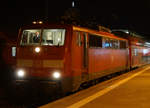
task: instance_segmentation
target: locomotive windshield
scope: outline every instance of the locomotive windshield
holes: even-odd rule
[[[65,29],[44,29],[42,35],[43,36],[42,39],[42,45],[46,45],[55,46],[60,45],[58,46],[63,46],[64,45],[65,33]]]
[[[41,30],[39,29],[31,29],[29,30],[23,30],[21,40],[21,45],[26,45],[39,44],[40,42],[40,36],[41,38],[40,34],[41,36]]]
[[[42,45],[57,46],[62,46],[64,45],[65,35],[65,29],[42,29],[44,30],[38,29],[25,29],[27,30],[23,30],[21,38],[21,40],[20,44],[23,45],[37,45],[41,44]]]

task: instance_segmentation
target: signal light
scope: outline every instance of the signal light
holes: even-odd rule
[[[34,24],[37,24],[37,22],[35,21],[31,22]]]
[[[43,24],[43,21],[34,21],[31,23],[36,24]]]

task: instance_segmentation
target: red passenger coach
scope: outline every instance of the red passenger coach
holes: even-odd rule
[[[136,33],[134,33],[130,31],[126,30],[119,29],[117,30],[112,30],[114,34],[115,34],[122,37],[127,39],[129,42],[129,46],[130,62],[130,67],[133,68],[142,66],[147,64],[150,63],[149,60],[150,62],[150,54],[149,56],[150,50],[150,43],[145,40],[144,37],[141,36]]]
[[[81,85],[88,82],[110,74],[128,69],[130,68],[129,53],[128,44],[128,40],[116,36],[110,33],[99,31],[97,31],[85,28],[70,25],[40,24],[35,25],[27,26],[21,28],[19,34],[17,49],[16,62],[17,62],[16,67],[15,75],[16,83],[24,84],[33,83],[34,81],[38,81],[38,85],[46,87],[51,89],[53,86],[61,88],[60,90],[64,93],[77,90]],[[34,83],[32,87],[36,86]]]
[[[135,37],[137,38],[133,37],[130,37],[129,39],[130,43],[131,57],[131,66],[132,68],[137,67],[138,67],[145,64],[146,62],[144,60],[144,54],[146,53],[145,50],[147,50],[147,47],[142,46],[143,41],[142,43],[139,38]]]

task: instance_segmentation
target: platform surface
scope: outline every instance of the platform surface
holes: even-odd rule
[[[142,67],[124,74],[107,81],[101,83],[91,87],[87,89],[74,94],[63,98],[40,107],[38,108],[150,108],[150,65],[148,65],[143,67]]]

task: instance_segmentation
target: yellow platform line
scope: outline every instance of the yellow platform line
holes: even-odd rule
[[[68,108],[79,108],[93,100],[103,95],[117,87],[131,79],[137,76],[138,75],[139,75],[149,69],[150,69],[150,67],[149,67],[145,69],[140,71],[139,72],[134,74],[129,77],[118,82],[100,91],[88,97],[83,99],[78,102],[67,107]]]

